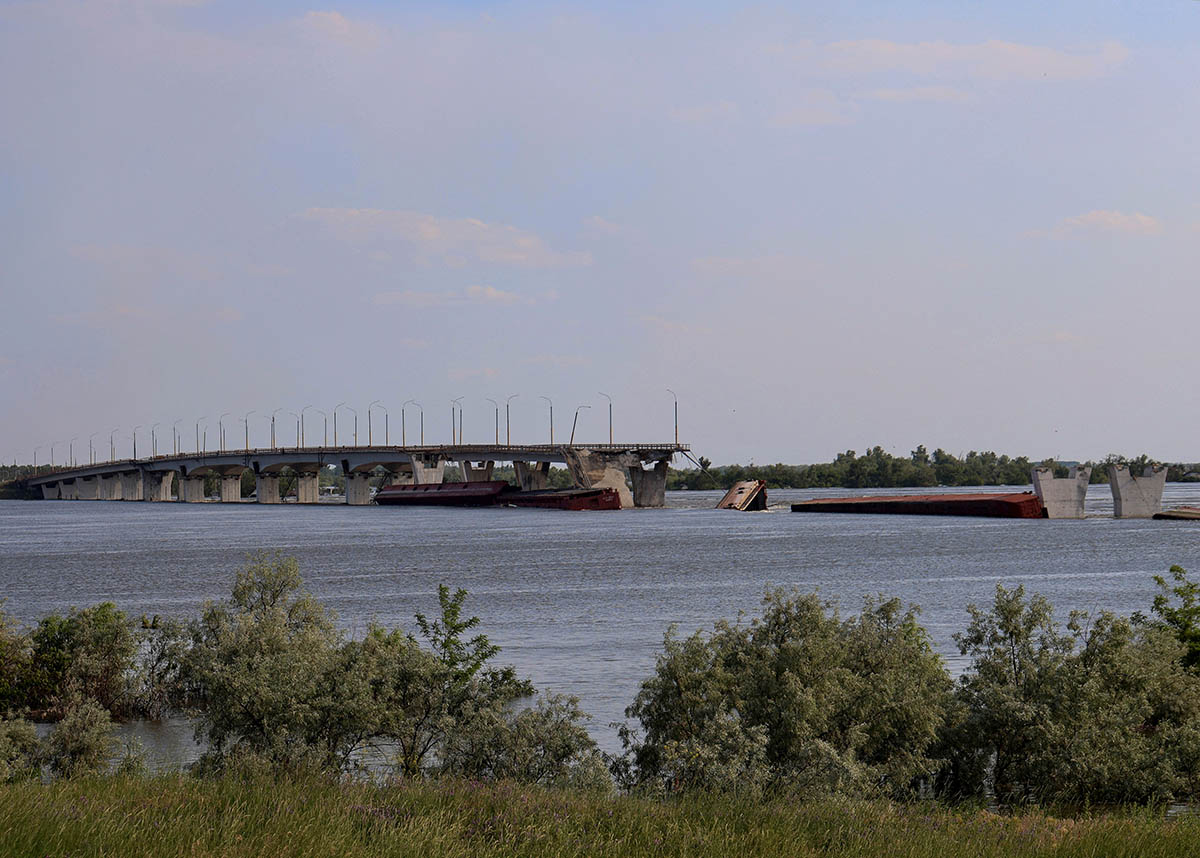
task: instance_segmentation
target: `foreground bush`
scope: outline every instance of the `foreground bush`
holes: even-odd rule
[[[950,700],[951,682],[912,610],[902,611],[899,601],[867,601],[861,614],[844,620],[815,595],[775,592],[766,597],[763,616],[744,626],[718,622],[712,635],[697,634],[681,641],[668,632],[654,675],[645,681],[627,715],[640,721],[643,735],[623,731],[629,754],[615,769],[625,785],[679,792],[694,789],[755,794],[766,789],[802,796],[887,794],[904,797],[939,768],[930,755]]]
[[[327,780],[162,778],[143,780],[106,779],[0,786],[0,855],[117,855],[127,858],[176,855],[252,858],[263,856],[443,856],[467,858],[494,856],[669,856],[771,858],[782,856],[875,856],[1003,858],[1125,856],[1147,858],[1193,855],[1200,838],[1200,818],[1164,819],[1161,815],[1120,813],[1064,819],[1029,810],[1008,818],[977,810],[952,811],[938,806],[838,801],[748,803],[736,798],[702,795],[666,802],[635,798],[580,795],[504,783],[491,785],[460,781],[382,786],[336,784]]]

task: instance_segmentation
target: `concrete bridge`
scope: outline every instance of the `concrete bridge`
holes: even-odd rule
[[[550,445],[499,445],[298,447],[184,453],[77,466],[24,480],[25,485],[46,499],[205,502],[205,477],[220,478],[220,502],[241,502],[241,479],[247,468],[255,474],[257,503],[280,504],[280,474],[287,469],[295,473],[297,502],[307,504],[319,502],[318,473],[323,467],[334,466],[344,475],[346,504],[363,505],[371,503],[369,479],[382,471],[385,485],[442,482],[447,461],[460,464],[465,481],[491,480],[495,462],[512,462],[522,490],[545,489],[551,463],[567,467],[577,488],[613,488],[620,494],[623,507],[660,507],[664,505],[667,468],[674,454],[689,452],[688,444],[640,444]],[[178,480],[178,497],[172,492],[176,476]]]

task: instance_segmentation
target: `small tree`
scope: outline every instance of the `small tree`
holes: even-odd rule
[[[83,775],[100,773],[106,769],[115,749],[112,721],[108,711],[95,700],[88,698],[75,698],[67,703],[63,716],[46,740],[45,755],[51,771],[55,776],[68,778]]]
[[[1172,565],[1169,570],[1172,582],[1160,575],[1155,575],[1153,579],[1160,590],[1152,602],[1152,611],[1161,625],[1175,635],[1185,647],[1184,664],[1192,670],[1200,669],[1200,583],[1189,580],[1186,571],[1179,565]]]
[[[39,743],[34,725],[20,718],[5,717],[0,714],[0,783],[8,783],[37,776],[39,769]]]

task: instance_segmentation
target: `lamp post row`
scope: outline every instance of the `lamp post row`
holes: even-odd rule
[[[272,449],[277,446],[276,415],[282,411],[296,418],[296,447],[306,447],[305,411],[312,409],[323,417],[323,446],[329,446],[329,414],[310,404],[296,412],[283,408],[277,408],[264,418],[269,422]],[[367,409],[368,446],[373,446],[373,408],[384,412],[384,444],[390,446],[390,414],[382,400],[372,400]],[[463,444],[463,396],[451,400],[451,444]],[[401,446],[407,446],[406,417],[408,405],[413,404],[420,413],[419,444],[424,447],[424,413],[422,404],[418,400],[410,399],[403,402],[401,408]],[[353,413],[353,446],[358,446],[358,412],[345,402],[340,402],[332,409],[333,423],[333,445],[338,446],[337,414],[340,408]],[[194,420],[195,453],[207,453],[207,426],[201,427],[206,415]],[[50,466],[55,466],[55,447],[65,443],[69,444],[68,465],[75,466],[74,442],[79,440],[77,436],[66,442],[58,441],[50,443]],[[505,399],[505,446],[511,446],[511,402],[520,394],[512,394]],[[226,452],[227,444],[224,419],[232,414],[224,411],[218,418],[218,452]],[[177,456],[183,453],[178,425],[184,418],[172,422],[172,453]],[[607,400],[609,445],[614,443],[613,420],[613,399],[608,393],[599,392]],[[679,444],[678,396],[672,389],[666,389],[673,399],[674,441]],[[554,405],[551,397],[539,396],[548,403],[549,435],[550,443],[554,444]],[[499,446],[499,402],[491,398],[485,400],[494,406],[494,427],[495,443]],[[151,428],[151,456],[158,456],[157,429],[162,423],[154,423]],[[569,445],[573,443],[580,410],[590,409],[591,405],[581,404],[575,409]],[[249,449],[249,419],[256,411],[252,410],[243,415],[245,449]],[[89,464],[96,464],[96,457],[93,440],[100,431],[88,436]],[[110,431],[110,461],[116,461],[115,440],[119,427]],[[143,428],[140,424],[132,428],[132,457],[137,459],[137,430]],[[33,466],[37,468],[37,454],[44,446],[34,447]]]

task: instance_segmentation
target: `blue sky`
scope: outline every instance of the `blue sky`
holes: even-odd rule
[[[918,444],[1082,459],[1117,452],[1194,460],[1200,405],[1187,380],[1200,234],[1198,3],[859,3],[812,6],[691,4],[353,3],[48,2],[0,4],[0,285],[7,322],[0,346],[0,456],[28,461],[35,445],[119,429],[127,449],[133,426],[305,406],[424,403],[429,440],[448,440],[450,399],[464,396],[467,440],[490,437],[492,399],[514,394],[514,438],[543,439],[549,395],[562,427],[582,403],[580,437],[606,437],[602,390],[614,396],[617,438],[654,440],[671,434],[671,388],[680,394],[682,435],[713,461],[815,461],[876,444],[904,453]]]

